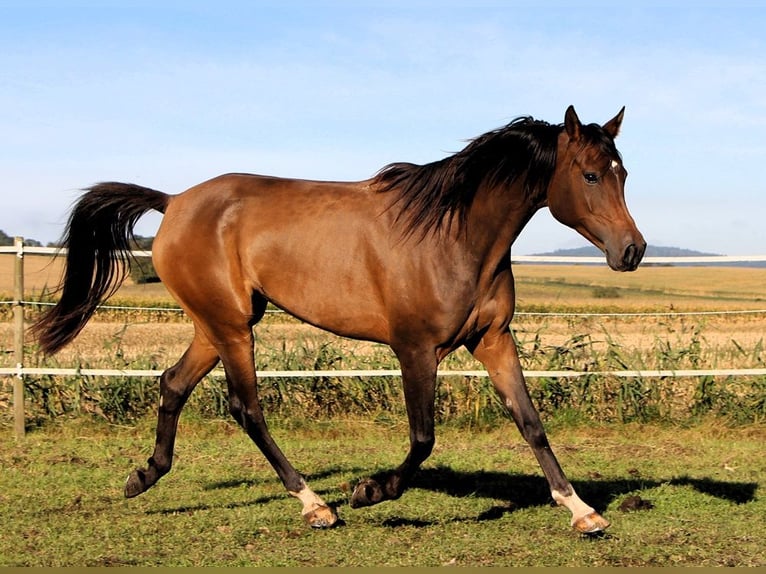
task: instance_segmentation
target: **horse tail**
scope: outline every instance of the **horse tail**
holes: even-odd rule
[[[33,324],[32,330],[43,352],[48,355],[54,354],[74,339],[80,332],[102,301],[115,293],[130,271],[131,259],[130,253],[134,239],[133,229],[139,218],[152,209],[164,213],[170,198],[168,194],[136,185],[111,182],[104,182],[88,188],[75,205],[69,217],[62,243],[67,250],[63,280],[56,290],[61,293],[60,300]]]

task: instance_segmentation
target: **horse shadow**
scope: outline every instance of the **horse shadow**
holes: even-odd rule
[[[492,500],[498,503],[471,519],[479,522],[499,519],[506,514],[525,508],[550,505],[555,506],[550,494],[547,483],[541,475],[492,471],[461,471],[442,465],[420,469],[411,480],[409,490],[425,490],[445,494],[455,498],[476,497]],[[631,476],[624,478],[595,478],[571,481],[578,494],[598,511],[603,513],[609,505],[625,495],[651,489],[664,484],[675,486],[690,486],[699,492],[737,504],[745,504],[754,500],[759,483],[751,482],[722,481],[710,478],[677,477],[665,480]],[[223,504],[184,506],[154,510],[149,513],[168,514],[204,510],[222,506],[232,508],[262,504],[283,498],[281,493],[277,495],[257,497],[250,500]],[[246,487],[255,487],[264,482],[277,479],[236,478],[231,480],[211,482],[205,485],[203,490],[213,490]],[[332,467],[308,477],[309,481],[328,478],[342,480],[350,474],[361,473],[364,469]],[[317,490],[320,495],[328,498],[328,503],[336,508],[346,505],[348,501],[346,495],[339,493],[337,488],[330,487]],[[405,526],[425,527],[433,524],[426,520],[416,520],[399,517],[391,517],[384,522],[385,527]]]
[[[193,505],[181,505],[150,510],[146,513],[163,515],[182,514],[221,508],[235,509],[260,505],[284,499],[284,493],[280,492],[279,494],[267,495],[257,497],[244,501],[211,504],[205,503],[200,503]],[[203,485],[202,490],[211,491],[246,488],[251,489],[267,483],[272,484],[278,482],[278,478],[274,476],[269,478],[253,477],[243,477],[211,482]],[[310,481],[343,476],[347,476],[349,472],[361,473],[364,469],[356,468],[350,469],[335,466],[328,468],[321,472],[315,473],[307,477]],[[336,508],[347,502],[337,495],[337,489],[331,488],[316,489],[317,494],[326,497],[336,497],[327,503]]]
[[[252,487],[269,482],[275,482],[279,480],[275,476],[267,478],[250,477],[246,478],[234,478],[220,481],[210,482],[203,486],[203,490],[215,490],[233,488]],[[307,480],[310,482],[347,475],[350,473],[362,473],[365,469],[333,466],[307,476]],[[316,491],[326,493],[327,489]]]
[[[439,466],[420,470],[413,478],[409,488],[443,493],[455,497],[477,497],[506,502],[482,512],[476,519],[480,521],[497,519],[514,510],[538,506],[550,505],[555,506],[544,478],[539,475],[486,471],[459,471],[446,466]],[[627,494],[651,489],[664,484],[675,486],[690,486],[698,492],[737,504],[744,504],[754,501],[758,483],[752,482],[722,481],[710,478],[693,478],[686,476],[675,477],[667,480],[636,477],[622,478],[598,478],[570,481],[578,494],[599,512],[604,512],[610,504]]]

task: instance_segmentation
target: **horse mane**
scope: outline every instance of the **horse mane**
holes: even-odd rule
[[[395,203],[400,204],[401,210],[397,218],[403,219],[407,235],[420,230],[424,235],[433,230],[438,230],[446,222],[451,225],[455,217],[462,222],[477,192],[482,185],[509,186],[525,173],[523,192],[527,197],[546,191],[555,168],[558,136],[564,126],[556,126],[528,117],[520,117],[506,125],[472,139],[463,150],[443,159],[423,165],[401,162],[389,164],[377,173],[374,179],[379,192],[396,193]]]
[[[451,225],[456,218],[462,224],[477,192],[484,185],[507,188],[524,174],[523,191],[526,198],[534,198],[545,194],[555,169],[559,134],[563,129],[563,124],[555,125],[526,116],[516,119],[504,126],[472,139],[463,150],[438,161],[422,165],[403,162],[389,164],[379,171],[374,178],[378,192],[397,194],[394,203],[400,204],[401,210],[396,219],[404,221],[406,235],[419,231],[424,235],[431,231],[438,231],[444,224]],[[585,141],[601,146],[611,156],[618,156],[614,143],[596,123],[581,127]]]

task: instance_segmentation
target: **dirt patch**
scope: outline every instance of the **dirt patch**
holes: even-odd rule
[[[619,510],[623,512],[631,512],[645,510],[649,510],[655,507],[651,501],[644,499],[637,495],[633,495],[625,498],[618,507]]]

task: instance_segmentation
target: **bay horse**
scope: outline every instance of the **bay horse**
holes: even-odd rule
[[[539,462],[555,502],[571,511],[571,525],[583,534],[601,531],[610,523],[579,498],[553,454],[539,416],[529,396],[510,326],[515,300],[510,254],[512,244],[535,212],[546,205],[557,220],[577,231],[604,252],[608,266],[617,271],[635,271],[647,246],[627,209],[624,197],[625,168],[614,142],[623,121],[624,108],[604,125],[582,124],[571,105],[557,126],[525,116],[470,141],[462,151],[429,164],[392,163],[367,180],[356,182],[307,181],[247,174],[224,174],[174,196],[132,184],[102,183],[87,189],[72,209],[62,243],[67,250],[60,300],[32,326],[43,353],[56,353],[79,333],[100,303],[115,291],[130,270],[129,253],[135,222],[150,209],[165,213],[152,248],[154,267],[166,287],[194,323],[194,339],[179,361],[161,375],[155,447],[146,467],[131,472],[124,491],[128,498],[145,492],[170,470],[179,415],[194,386],[221,361],[225,370],[230,413],[271,463],[287,491],[302,503],[302,515],[310,526],[324,529],[339,523],[337,511],[315,494],[272,439],[257,394],[253,328],[270,302],[303,321],[338,335],[388,344],[400,363],[410,434],[410,450],[399,467],[360,481],[350,497],[351,508],[397,499],[434,446],[434,406],[437,366],[451,352],[463,345],[484,365],[498,394]]]

